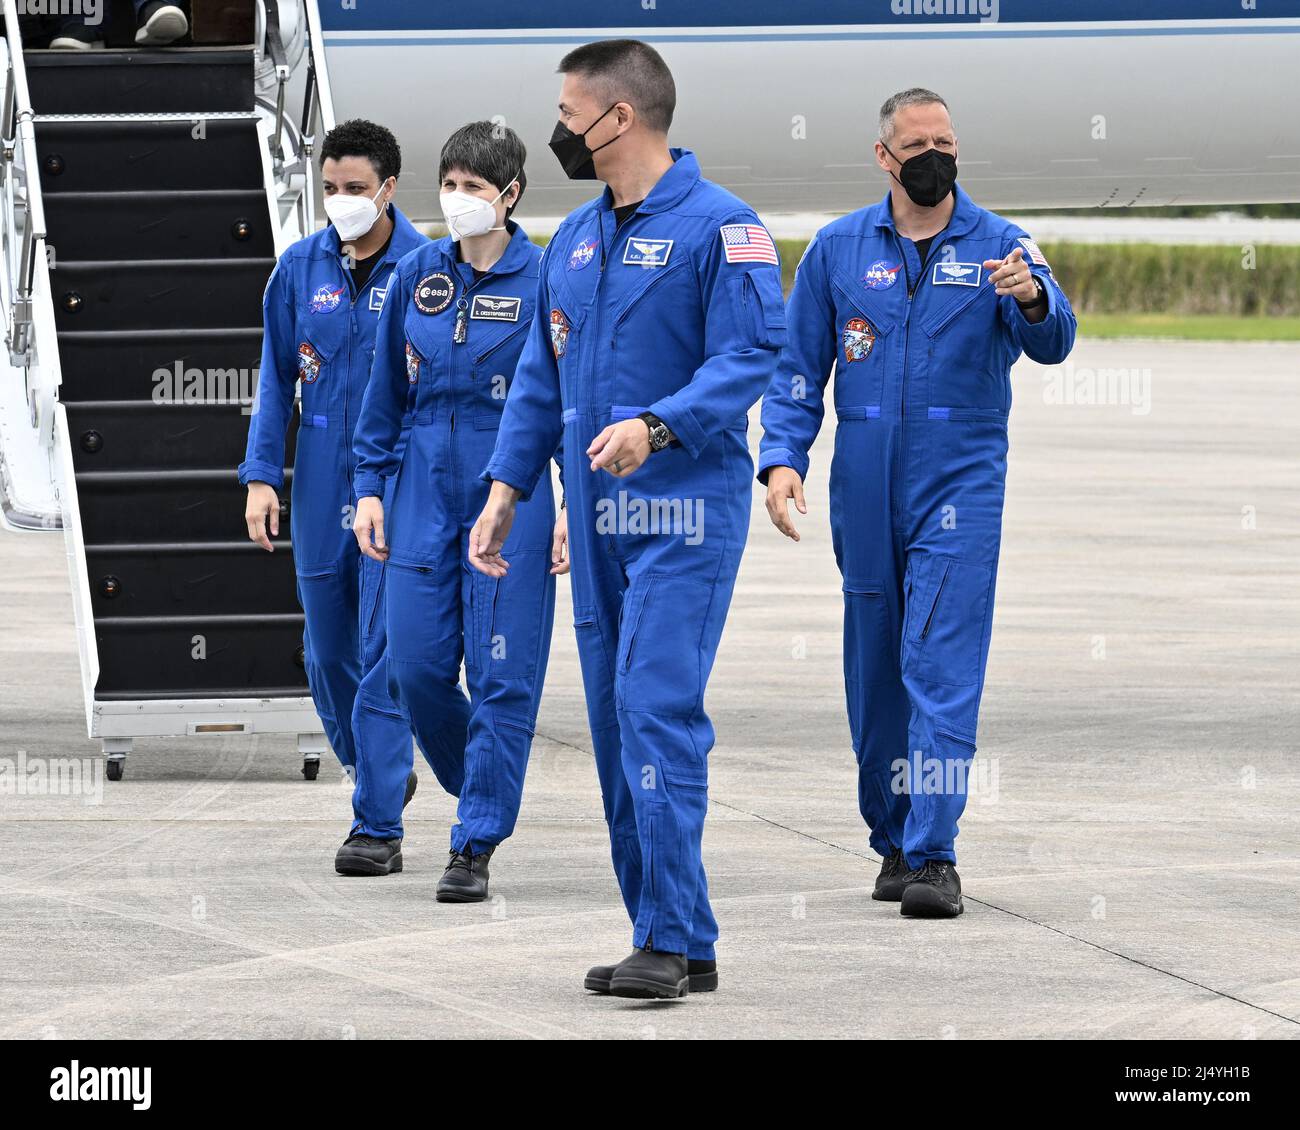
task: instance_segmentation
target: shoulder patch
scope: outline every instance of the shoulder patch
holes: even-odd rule
[[[773,241],[764,227],[757,223],[737,223],[724,225],[719,229],[726,262],[731,263],[744,263],[757,262],[779,266],[779,260]]]
[[[1020,237],[1017,241],[1028,253],[1032,262],[1040,266],[1049,267],[1048,262],[1037,244],[1033,239],[1026,237]]]

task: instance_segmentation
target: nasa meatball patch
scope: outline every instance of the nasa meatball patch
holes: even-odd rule
[[[440,313],[449,306],[455,293],[455,285],[450,276],[443,272],[435,272],[423,277],[416,285],[414,292],[414,304],[422,314],[433,315]]]
[[[421,359],[418,353],[408,340],[405,347],[405,356],[406,370],[409,384],[416,384],[418,381]]]
[[[865,318],[855,317],[847,320],[842,333],[842,342],[846,364],[866,359],[870,354],[877,336],[875,330]]]

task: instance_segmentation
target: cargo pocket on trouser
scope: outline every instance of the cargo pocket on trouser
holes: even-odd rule
[[[652,574],[635,579],[624,595],[616,669],[616,699],[619,709],[641,711],[674,718],[690,718],[702,708],[704,658],[702,654],[706,623],[715,590],[713,583],[661,574]]]

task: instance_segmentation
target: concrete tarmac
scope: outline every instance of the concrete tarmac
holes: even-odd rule
[[[713,754],[705,857],[720,928],[720,991],[662,1004],[593,997],[581,988],[586,967],[626,955],[631,932],[614,883],[583,704],[566,581],[519,830],[494,858],[491,903],[461,907],[433,901],[454,806],[426,770],[408,815],[404,874],[384,879],[341,879],[331,866],[351,811],[334,766],[304,783],[292,737],[142,740],[128,759],[125,779],[88,798],[0,792],[0,1036],[83,1038],[657,1037],[1262,1038],[1300,1036],[1300,411],[1300,351],[1295,346],[1083,341],[1066,368],[1018,364],[1002,564],[973,795],[957,844],[967,912],[956,921],[912,921],[868,897],[877,866],[858,812],[841,677],[841,598],[826,519],[831,420],[815,451],[802,544],[789,544],[771,529],[756,488],[749,548],[707,701],[720,740]],[[19,759],[98,757],[86,736],[63,542],[58,535],[0,536],[0,759],[14,776]]]

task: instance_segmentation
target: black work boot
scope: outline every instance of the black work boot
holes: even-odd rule
[[[350,834],[336,854],[335,869],[340,875],[357,876],[382,876],[402,871],[401,839],[382,839],[355,832]]]
[[[894,849],[891,854],[882,860],[880,870],[876,879],[872,896],[873,900],[894,902],[901,901],[904,885],[904,878],[908,871],[902,850]]]
[[[440,902],[477,902],[487,899],[489,876],[489,862],[496,847],[474,853],[471,844],[466,844],[464,851],[450,851],[449,862],[436,888],[436,900]]]
[[[708,992],[715,991],[718,986],[718,977],[716,961],[711,959],[688,959],[687,966],[689,989],[690,993]],[[604,965],[590,968],[584,980],[584,988],[597,993],[607,995],[611,993],[610,983],[617,965]]]
[[[411,802],[416,792],[418,784],[418,778],[413,770],[408,776],[406,783],[403,804],[403,809]]]
[[[907,873],[903,879],[904,886],[901,900],[900,913],[905,916],[936,918],[956,917],[963,912],[960,879],[953,863],[946,861],[927,860],[919,869]]]
[[[648,947],[634,951],[614,968],[610,980],[609,994],[616,996],[649,999],[672,999],[685,996],[690,992],[687,955],[655,951]]]

